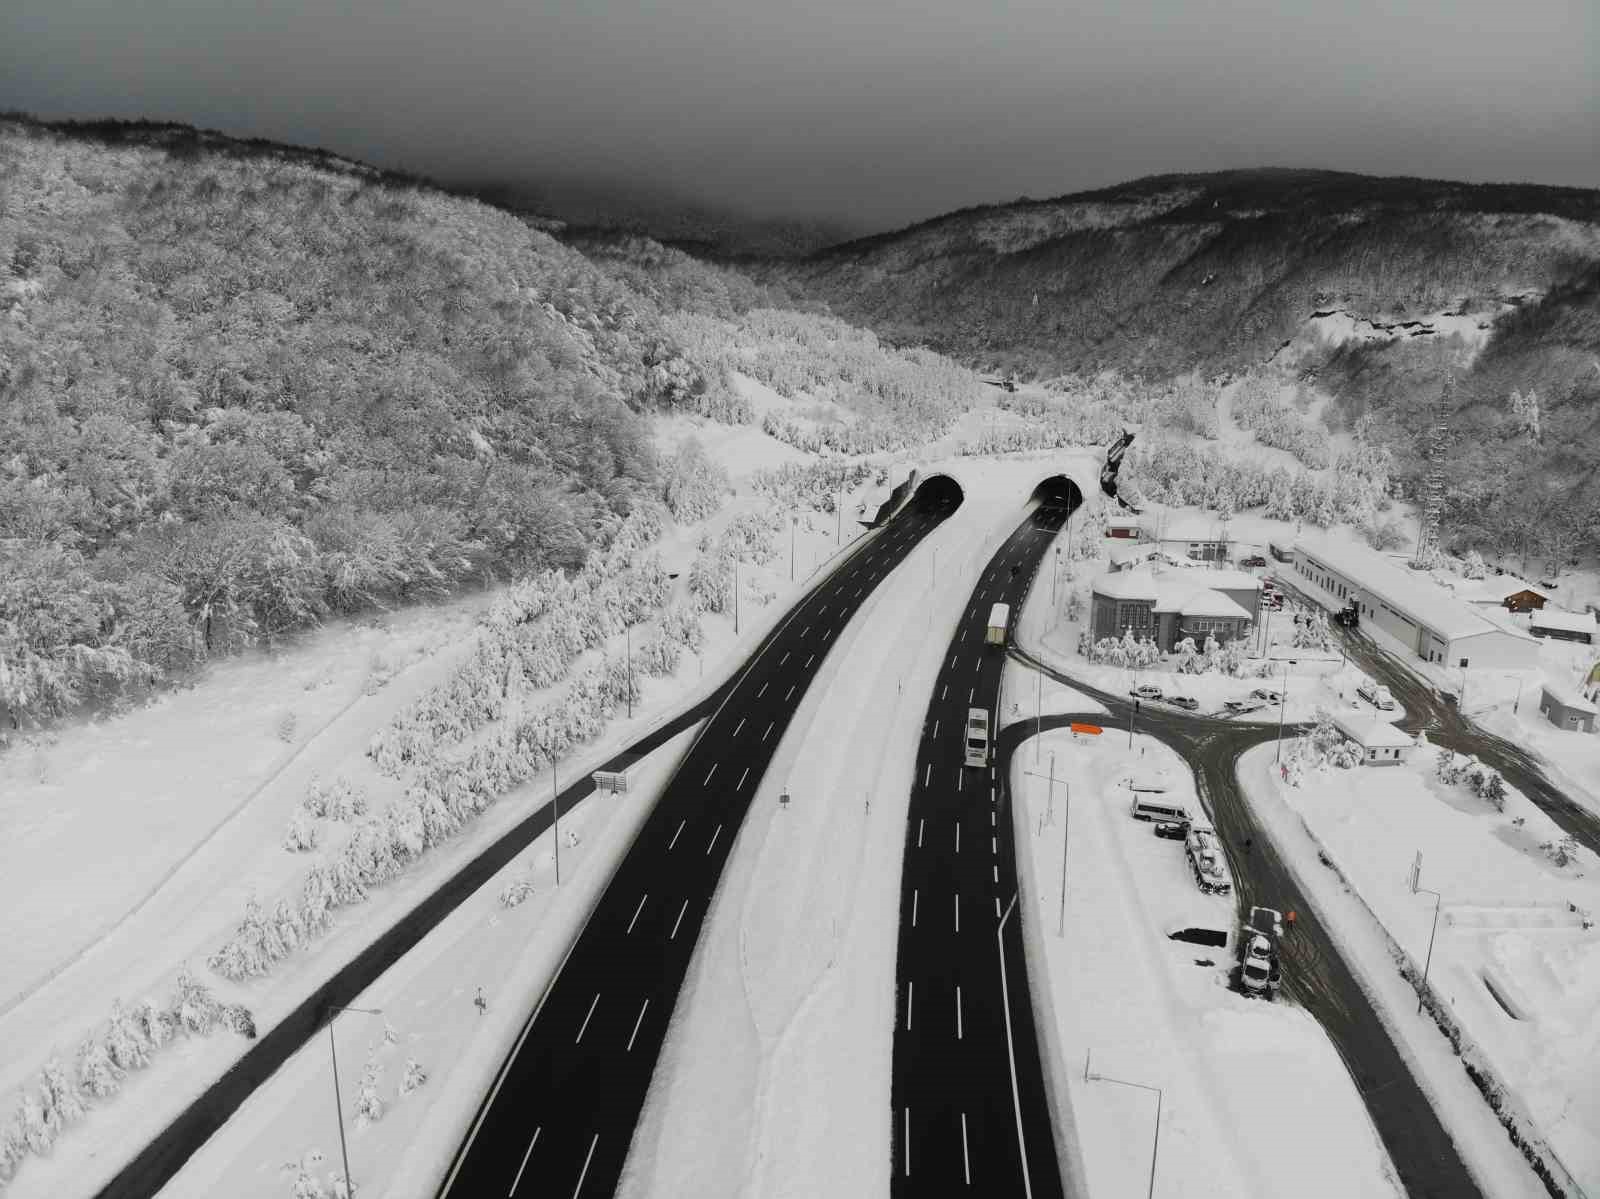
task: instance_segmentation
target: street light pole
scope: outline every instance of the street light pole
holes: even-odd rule
[[[791,581],[795,580],[795,544],[797,524],[798,519],[796,514],[791,513]]]
[[[628,717],[631,721],[633,710],[633,699],[632,695],[633,687],[631,655],[631,625],[625,625],[627,664]]]
[[[739,636],[739,579],[738,574],[739,560],[736,556],[734,564],[734,580],[733,595],[734,617],[734,628],[735,636]]]
[[[558,788],[556,763],[552,760],[552,792],[553,814],[554,850],[555,882],[558,887],[560,883],[559,856],[560,837],[559,832],[559,792]]]
[[[335,1093],[335,1102],[341,1149],[341,1156],[346,1194],[353,1197],[355,1190],[350,1171],[345,1130],[342,1118],[342,1103],[337,1066],[336,1041],[334,1035],[334,1027],[337,1014],[342,1011],[355,1012],[366,1014],[381,1015],[381,1009],[367,1009],[330,1004],[328,1029],[330,1041],[330,1052]]]
[[[1415,892],[1433,894],[1436,900],[1435,908],[1424,970],[1418,996],[1418,1014],[1422,1011],[1428,976],[1431,965],[1431,956],[1436,935],[1439,910],[1442,898],[1439,892],[1428,888],[1414,887]]]
[[[1286,663],[1284,674],[1283,685],[1280,695],[1280,720],[1278,730],[1276,764],[1281,764],[1281,754],[1287,694],[1287,688],[1288,668]]]
[[[1042,731],[1042,690],[1043,674],[1042,670],[1037,672],[1036,711],[1035,762],[1039,761],[1039,747]]]
[[[1163,1092],[1161,1088],[1114,1078],[1089,1071],[1086,1058],[1085,1080],[1106,1081],[1121,1085],[1153,1092],[1157,1095],[1157,1103],[1151,1162],[1147,1195],[1147,1199],[1153,1199],[1153,1188],[1156,1169],[1163,1098]]]
[[[1065,785],[1064,790],[1063,842],[1063,857],[1060,911],[1058,930],[1058,937],[1064,937],[1064,917],[1067,888],[1068,840],[1070,818],[1070,785]],[[1053,789],[1054,753],[1051,766],[1052,787]]]

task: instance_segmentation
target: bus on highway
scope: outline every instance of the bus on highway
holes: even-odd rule
[[[979,708],[970,708],[967,719],[965,749],[965,765],[970,766],[983,767],[988,765],[989,737],[989,722],[987,710]]]

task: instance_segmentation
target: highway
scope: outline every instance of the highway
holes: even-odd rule
[[[1047,494],[986,564],[945,656],[926,714],[910,804],[902,874],[891,1098],[893,1121],[892,1195],[905,1197],[956,1194],[1059,1199],[1063,1193],[1032,1013],[1021,926],[1025,904],[1005,915],[1018,890],[1004,758],[984,768],[964,766],[965,724],[969,707],[997,711],[1005,650],[985,645],[985,631],[992,604],[1009,603],[1015,620],[1042,557],[1078,500],[1075,487],[1070,494]]]
[[[1283,941],[1283,995],[1301,1004],[1324,1027],[1342,1058],[1408,1195],[1416,1199],[1481,1199],[1481,1193],[1452,1141],[1389,1033],[1274,844],[1268,829],[1256,820],[1236,780],[1237,761],[1247,748],[1277,739],[1276,725],[1235,723],[1144,704],[1135,719],[1135,732],[1155,737],[1177,751],[1194,771],[1199,792],[1227,854],[1239,912],[1255,904],[1298,913],[1295,928]],[[1125,730],[1132,705],[1126,697],[1108,693],[1046,666],[1044,673],[1107,705],[1111,713],[1085,713],[1043,717],[1042,728],[1061,728],[1076,720]],[[1033,733],[1036,723],[1027,720],[1006,730],[1002,741],[1019,742]],[[1015,647],[1012,655],[1038,669],[1038,661]],[[1299,734],[1305,726],[1290,724],[1283,729],[1286,737]],[[1248,854],[1240,849],[1248,837],[1254,843]]]
[[[844,560],[831,577],[805,598],[761,648],[685,755],[543,997],[538,1001],[453,1162],[439,1194],[454,1199],[531,1196],[606,1196],[615,1191],[675,1005],[708,909],[750,803],[796,708],[843,627],[866,597],[960,502],[959,488],[946,478],[924,482],[906,509]]]

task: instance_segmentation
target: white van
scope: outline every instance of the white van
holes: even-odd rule
[[[1186,807],[1179,802],[1165,798],[1159,793],[1149,793],[1141,792],[1135,794],[1131,807],[1132,816],[1136,819],[1166,822],[1178,822],[1191,820]]]
[[[1010,612],[1009,604],[997,603],[992,606],[986,629],[985,640],[987,645],[1001,646],[1005,645]]]
[[[965,765],[970,766],[983,767],[988,765],[989,733],[989,720],[987,711],[979,708],[970,708],[966,724]]]

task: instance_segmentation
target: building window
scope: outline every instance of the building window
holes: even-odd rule
[[[1468,658],[1463,658],[1459,660],[1459,667],[1464,669],[1468,667]]]

